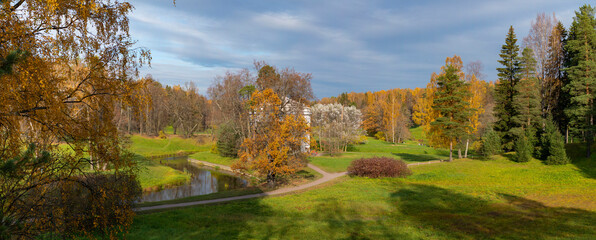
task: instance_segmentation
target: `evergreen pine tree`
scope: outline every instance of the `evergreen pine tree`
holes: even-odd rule
[[[221,125],[217,135],[218,139],[216,143],[217,151],[220,156],[227,157],[237,157],[239,148],[242,140],[240,135],[234,128],[232,123],[225,123]]]
[[[468,99],[471,95],[466,83],[461,79],[458,74],[460,70],[451,64],[447,64],[444,69],[444,74],[437,79],[437,83],[438,87],[433,102],[432,108],[440,113],[440,117],[436,119],[430,124],[442,129],[441,133],[445,139],[448,139],[450,147],[450,154],[449,161],[452,161],[452,154],[453,144],[459,142],[469,131],[471,127],[468,119],[472,114],[474,110],[469,105]]]
[[[482,143],[480,151],[483,157],[488,158],[501,152],[501,140],[499,135],[491,128],[490,128],[483,134],[481,143]]]
[[[569,159],[567,156],[563,139],[563,137],[553,122],[549,120],[546,124],[544,133],[541,139],[542,151],[542,159],[546,161],[544,162],[549,165],[560,165],[569,163]]]
[[[520,60],[521,80],[515,87],[516,92],[513,98],[513,105],[517,115],[512,116],[512,121],[516,126],[511,130],[516,136],[521,136],[527,130],[534,131],[530,128],[534,128],[539,125],[541,118],[540,89],[535,70],[536,68],[536,61],[533,57],[533,51],[529,48],[525,48],[522,53],[522,56]]]
[[[578,132],[583,132],[585,135],[587,157],[591,156],[591,145],[593,141],[595,108],[594,101],[594,94],[596,82],[596,21],[594,18],[594,9],[589,5],[584,5],[576,13],[570,31],[569,38],[565,46],[570,58],[567,70],[569,82],[564,89],[570,94],[570,104],[565,112],[570,119],[572,127]]]
[[[513,104],[514,98],[517,92],[515,88],[520,80],[520,62],[518,56],[519,49],[513,27],[511,26],[507,35],[505,44],[502,47],[500,56],[501,60],[497,61],[504,67],[497,68],[499,78],[496,84],[495,91],[495,98],[496,104],[494,110],[497,120],[494,127],[501,137],[504,150],[509,151],[513,149],[513,141],[515,138],[513,132],[511,131],[514,126],[513,117],[517,115],[517,112]]]
[[[532,137],[533,139],[532,133],[533,134],[531,130],[526,130],[523,134],[516,139],[515,144],[515,152],[516,150],[515,160],[518,162],[527,162],[531,159],[533,152],[533,145],[531,141]]]

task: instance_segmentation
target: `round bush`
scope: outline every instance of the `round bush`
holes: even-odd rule
[[[352,162],[348,169],[349,175],[354,176],[358,176],[374,178],[385,177],[405,177],[411,175],[411,172],[408,167],[406,163],[400,160],[396,160],[391,158],[383,157],[374,157],[372,158],[365,158],[356,160]]]

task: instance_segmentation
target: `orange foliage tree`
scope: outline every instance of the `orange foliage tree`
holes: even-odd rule
[[[267,182],[271,185],[275,185],[278,176],[293,174],[296,170],[305,165],[306,155],[302,148],[302,144],[309,142],[306,135],[309,128],[303,116],[294,114],[285,114],[280,107],[282,102],[272,89],[266,89],[262,91],[256,90],[252,95],[250,102],[251,122],[251,133],[249,137],[244,139],[239,154],[240,160],[232,166],[233,169],[244,170],[255,170],[260,176],[266,176]]]
[[[128,13],[133,9],[129,3],[104,0],[75,1],[71,0],[9,0],[0,2],[0,63],[6,70],[0,74],[0,198],[0,237],[31,238],[43,233],[57,234],[57,239],[72,236],[104,234],[114,238],[132,223],[132,200],[138,193],[134,176],[134,162],[123,151],[113,118],[115,104],[121,102],[129,106],[138,106],[141,99],[135,98],[132,93],[141,86],[135,80],[140,64],[149,59],[148,51],[132,48],[134,42],[128,34]],[[99,171],[111,169],[110,177],[98,177]],[[113,186],[123,186],[119,190]]]

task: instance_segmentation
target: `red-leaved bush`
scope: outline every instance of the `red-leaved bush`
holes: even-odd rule
[[[383,157],[374,157],[372,158],[365,158],[356,160],[352,162],[348,169],[349,175],[354,176],[358,176],[374,178],[385,177],[405,177],[411,175],[411,172],[408,167],[406,163],[400,160],[396,160],[391,158]]]

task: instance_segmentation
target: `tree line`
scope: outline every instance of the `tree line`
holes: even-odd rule
[[[117,102],[114,107],[115,111],[114,120],[119,132],[131,134],[136,133],[152,136],[158,136],[165,137],[164,131],[167,126],[172,126],[173,130],[173,134],[177,134],[186,137],[191,137],[197,132],[203,131],[209,127],[209,121],[211,114],[211,108],[210,103],[207,98],[199,93],[197,88],[193,82],[188,83],[183,86],[164,86],[150,76],[147,76],[139,80],[140,86],[136,91],[134,91],[131,97],[142,100],[140,106],[134,107],[129,106],[121,102]]]

